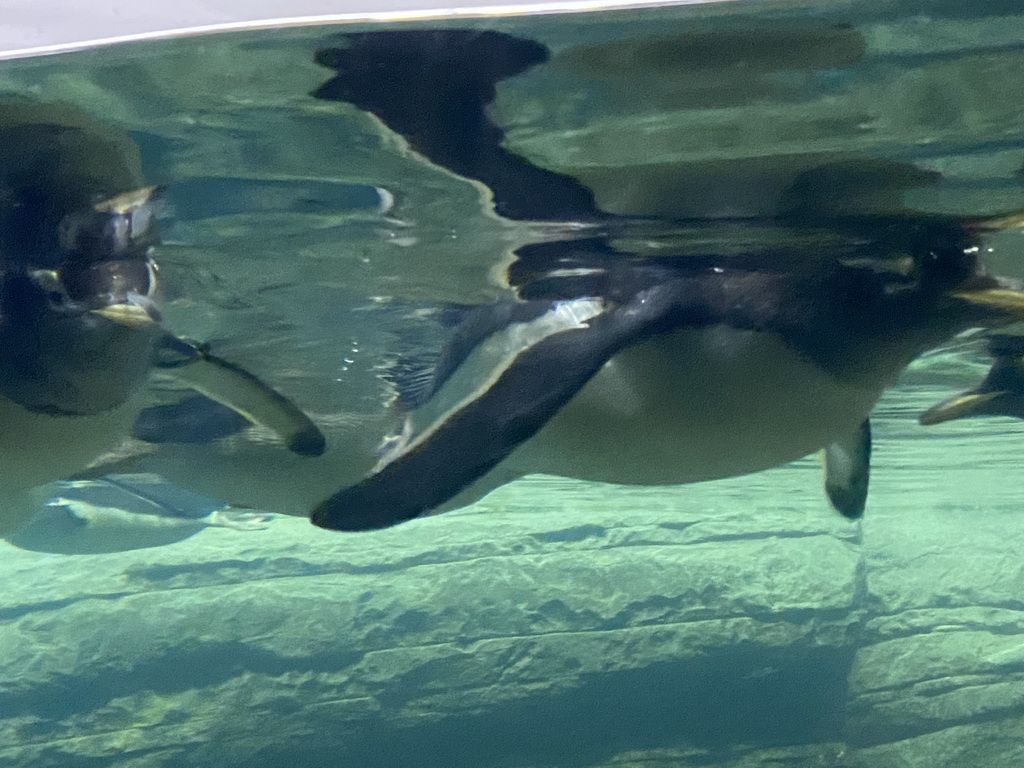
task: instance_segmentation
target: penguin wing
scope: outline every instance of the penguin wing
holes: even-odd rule
[[[324,435],[308,416],[290,400],[254,375],[237,365],[211,354],[205,347],[181,339],[168,333],[162,337],[155,366],[178,379],[207,398],[231,409],[252,423],[267,427],[283,439],[289,450],[300,455],[317,456],[325,452],[326,442]],[[149,420],[159,415],[150,410],[142,412]]]
[[[354,531],[384,528],[418,517],[443,504],[505,459],[518,446],[531,437],[567,403],[612,356],[623,349],[653,336],[687,326],[705,325],[715,320],[713,310],[704,301],[700,291],[690,291],[688,282],[683,281],[646,288],[630,300],[591,318],[586,324],[553,333],[520,351],[487,385],[425,431],[387,463],[355,485],[343,489],[318,506],[311,514],[313,523],[323,528]]]

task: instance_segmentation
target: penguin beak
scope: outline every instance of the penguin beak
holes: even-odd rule
[[[983,290],[952,292],[951,296],[981,308],[1004,313],[1019,320],[1024,320],[1024,292],[1001,288]]]
[[[159,323],[159,317],[155,316],[155,310],[150,310],[138,303],[119,303],[98,309],[90,310],[91,314],[96,314],[121,325],[131,328],[142,328]]]

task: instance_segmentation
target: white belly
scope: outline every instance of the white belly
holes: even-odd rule
[[[608,482],[634,484],[670,484],[695,482],[757,472],[803,457],[846,435],[851,434],[868,414],[890,380],[844,382],[803,359],[768,334],[719,327],[701,331],[687,330],[628,349],[612,359],[560,413],[509,458],[506,469],[518,474],[543,473]]]
[[[16,528],[34,511],[34,506],[40,495],[28,493],[33,488],[71,475],[83,469],[100,454],[113,448],[129,431],[138,409],[138,403],[130,403],[100,415],[79,417],[53,417],[33,413],[4,398],[0,398],[0,536]]]

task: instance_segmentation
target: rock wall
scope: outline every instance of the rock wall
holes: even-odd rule
[[[211,530],[170,547],[74,558],[6,550],[0,645],[4,650],[0,687],[0,762],[37,766],[434,766],[631,765],[629,754],[663,751],[724,759],[737,743],[763,747],[836,739],[841,732],[845,682],[861,629],[859,555],[853,528],[827,515],[782,508],[762,511],[756,531],[723,501],[666,516],[662,509],[679,504],[677,492],[645,493],[645,512],[627,512],[628,490],[608,488],[607,512],[589,515],[569,489],[563,513],[532,511],[539,498],[559,498],[541,484],[535,494],[506,490],[488,499],[491,513],[470,512],[356,538],[316,531],[299,519],[278,518],[263,532]]]
[[[931,468],[908,463],[900,449],[883,443],[869,517],[859,526],[826,512],[813,461],[734,482],[644,491],[534,479],[500,490],[473,509],[372,534],[349,536],[315,530],[300,519],[275,517],[263,531],[207,530],[171,546],[102,555],[60,556],[4,548],[0,602],[0,765],[65,768],[237,768],[288,766],[292,768],[677,768],[684,766],[829,768],[1019,766],[1024,715],[1024,529],[998,459],[988,470],[955,465],[960,454],[940,439],[911,449],[935,461]]]

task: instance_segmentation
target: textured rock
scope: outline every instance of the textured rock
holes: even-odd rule
[[[1024,758],[1024,741],[1021,737],[1024,719],[1018,716],[991,722],[978,722],[947,728],[926,735],[857,751],[860,762],[851,765],[855,768],[874,766],[893,768],[960,768],[964,766],[1018,766]]]
[[[906,420],[883,415],[908,403],[905,392],[883,405],[872,504],[862,529],[825,512],[813,461],[734,481],[676,489],[606,487],[538,478],[503,488],[472,509],[372,534],[348,536],[315,530],[299,519],[275,518],[262,532],[208,529],[170,547],[72,558],[4,549],[0,625],[0,763],[16,766],[174,768],[189,766],[415,766],[457,768],[675,768],[681,766],[837,768],[1017,766],[1024,695],[1024,616],[1017,589],[1024,522],[998,486],[1019,440],[1017,431],[963,431],[921,442]],[[982,439],[993,466],[963,463],[964,450]]]
[[[644,511],[628,512],[624,502],[639,499],[636,490],[595,487],[585,492],[605,495],[599,512],[588,511],[580,486],[561,483],[570,496],[550,496],[549,484],[539,480],[494,494],[485,505],[503,514],[460,513],[354,538],[316,531],[300,519],[276,518],[266,531],[206,530],[184,542],[153,550],[72,558],[5,550],[5,596],[0,607],[0,647],[5,649],[0,677],[0,745],[0,761],[36,766],[319,765],[326,754],[346,765],[532,766],[553,759],[560,765],[599,765],[623,750],[688,744],[711,755],[731,744],[769,745],[828,741],[839,733],[846,678],[857,634],[857,549],[846,538],[852,528],[815,508],[771,508],[748,516],[727,510],[736,487],[726,484],[668,515],[663,506],[683,506],[686,495],[655,489],[643,494]],[[528,511],[543,498],[565,501],[564,510]],[[813,474],[791,469],[779,477],[801,483]]]
[[[671,768],[686,765],[860,768],[981,764],[994,768],[1017,766],[1024,697],[1024,616],[1018,590],[1024,527],[1010,492],[999,492],[1020,431],[967,429],[921,442],[907,420],[884,415],[908,405],[904,392],[883,405],[871,508],[862,529],[825,512],[813,461],[739,480],[677,489],[608,487],[537,478],[505,488],[468,510],[372,534],[348,536],[315,530],[301,519],[275,518],[262,532],[209,529],[165,548],[69,558],[4,548],[0,621],[0,763],[16,766],[170,768],[189,766],[444,766],[448,768]],[[979,439],[992,459],[980,467],[961,460]]]
[[[747,747],[739,747],[726,751],[691,749],[660,749],[637,752],[628,752],[617,755],[609,762],[587,768],[677,768],[681,766],[713,765],[717,768],[800,768],[855,768],[854,764],[848,761],[848,750],[840,742],[797,746],[758,749]]]

